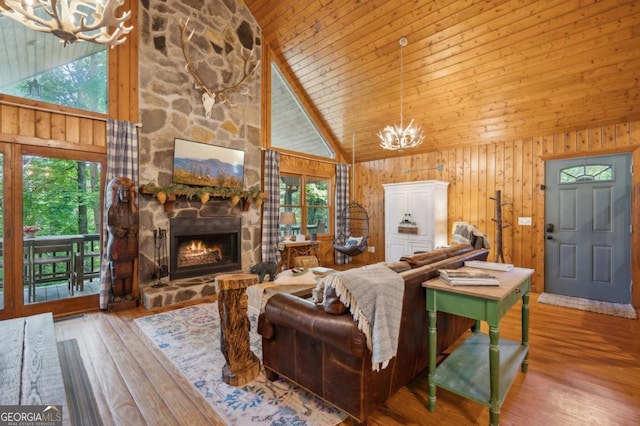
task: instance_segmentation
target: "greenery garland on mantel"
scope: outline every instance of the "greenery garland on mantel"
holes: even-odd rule
[[[177,196],[183,196],[190,200],[196,197],[205,205],[211,197],[229,199],[232,205],[236,205],[241,200],[243,200],[243,210],[247,210],[250,203],[254,203],[259,207],[267,196],[258,189],[250,190],[245,190],[240,188],[222,187],[198,187],[181,184],[171,184],[164,187],[160,187],[153,183],[148,183],[140,186],[140,194],[152,194],[164,207],[165,211],[171,211],[173,207],[173,203]]]

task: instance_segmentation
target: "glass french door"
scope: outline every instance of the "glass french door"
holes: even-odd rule
[[[7,242],[5,238],[5,223],[11,220],[11,211],[5,207],[8,206],[8,200],[6,188],[10,188],[9,157],[10,150],[10,145],[0,142],[0,290],[1,294],[0,301],[0,318],[6,318],[10,316],[10,312],[7,308],[10,304],[12,296],[6,287],[6,282],[10,282],[10,278],[8,274],[5,256],[5,246]]]
[[[2,145],[2,212],[0,216],[2,222],[0,260],[0,289],[3,293],[0,317],[8,318],[50,311],[57,315],[98,308],[99,283],[102,186],[104,182],[104,155],[46,147],[8,143]]]

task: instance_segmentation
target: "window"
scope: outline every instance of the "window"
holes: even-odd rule
[[[582,166],[576,166],[563,169],[560,172],[560,184],[565,184],[585,182],[604,181],[613,181],[614,178],[613,173],[613,169],[611,165],[584,165]]]
[[[304,234],[329,234],[329,207],[330,181],[327,179],[302,175],[280,175],[280,212],[294,212],[296,224],[281,224],[280,228],[281,236]]]
[[[95,162],[35,155],[24,155],[22,159],[23,186],[22,190],[23,212],[23,230],[26,236],[24,246],[27,290],[24,299],[27,304],[53,301],[71,297],[97,294],[99,289],[97,281],[85,284],[84,277],[96,276],[99,265],[93,254],[100,239],[101,209],[101,163]],[[36,233],[27,233],[32,228]]]
[[[5,262],[4,257],[4,220],[5,222],[4,213],[5,209],[4,202],[4,153],[0,151],[0,221],[0,240],[2,240],[2,244],[0,246],[0,292],[3,296],[0,296],[0,311],[4,310],[5,296],[4,298],[5,290],[5,270],[4,266]]]
[[[329,180],[309,177],[305,181],[306,219],[306,233],[312,234],[326,234],[329,215]]]
[[[101,113],[107,113],[107,87],[108,51],[107,46],[88,42],[74,43],[64,47],[59,38],[47,33],[34,31],[4,16],[0,16],[0,33],[5,41],[0,44],[0,57],[13,59],[3,60],[0,66],[0,93]]]
[[[37,226],[41,235],[97,234],[100,230],[101,211],[100,180],[101,163],[31,155],[24,155],[23,160],[23,226]]]
[[[99,292],[100,240],[105,159],[103,154],[80,152],[64,149],[31,145],[11,144],[0,141],[0,199],[3,207],[0,211],[0,299],[0,315],[28,314],[46,311],[70,312],[95,306]],[[15,219],[21,219],[21,223],[14,229]]]
[[[271,72],[271,146],[297,152],[335,159],[335,154],[301,105],[282,74],[274,63],[272,63]]]

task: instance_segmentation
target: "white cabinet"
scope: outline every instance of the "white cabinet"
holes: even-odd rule
[[[447,208],[447,192],[448,182],[430,180],[404,183],[384,184],[385,202],[385,262],[393,262],[399,260],[401,256],[413,254],[417,251],[433,251],[436,247],[448,245]],[[408,219],[415,225],[407,226],[402,226],[403,220]]]

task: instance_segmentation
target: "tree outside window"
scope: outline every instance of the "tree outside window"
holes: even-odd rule
[[[89,55],[78,57],[80,52],[69,51],[59,43],[55,43],[61,45],[55,47],[53,52],[48,52],[52,59],[48,63],[44,56],[33,59],[32,68],[26,67],[16,67],[16,71],[23,75],[11,75],[12,79],[8,81],[6,70],[0,70],[0,93],[4,93],[9,95],[46,102],[58,105],[106,114],[108,107],[107,85],[108,65],[108,52],[106,46],[100,46],[98,51],[88,51]],[[66,57],[68,62],[62,62]]]
[[[327,234],[329,212],[329,182],[327,179],[313,178],[307,178],[305,182],[306,218],[306,233],[313,234]]]
[[[93,162],[25,155],[23,159],[23,226],[38,226],[42,235],[98,234],[101,219],[100,200],[100,163]]]
[[[280,225],[280,232],[281,236],[287,235],[287,229],[291,231],[288,235],[307,234],[329,234],[329,205],[330,183],[328,179],[299,175],[280,175],[280,212],[294,212],[296,219],[296,225]]]
[[[108,46],[95,43],[82,42],[65,46],[53,35],[36,31],[22,31],[22,25],[10,19],[0,17],[0,32],[4,34],[16,34],[15,38],[8,39],[0,48],[7,58],[0,62],[0,92],[8,95],[45,102],[58,105],[106,114],[108,109],[107,83],[109,62]]]

